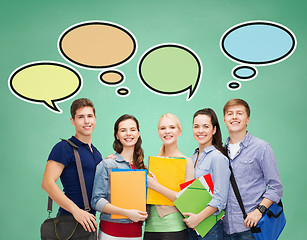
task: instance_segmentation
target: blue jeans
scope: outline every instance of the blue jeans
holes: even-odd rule
[[[189,228],[188,229],[188,240],[222,240],[223,238],[223,223],[220,219],[210,230],[204,237],[202,237],[196,233],[193,229]]]
[[[255,238],[250,230],[246,231],[237,233],[229,234],[231,235],[227,234],[224,230],[224,240],[255,240]]]

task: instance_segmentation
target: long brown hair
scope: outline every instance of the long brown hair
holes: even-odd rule
[[[114,137],[113,148],[117,153],[121,153],[123,151],[123,147],[122,143],[118,140],[116,136],[118,132],[118,127],[120,122],[130,119],[134,121],[135,122],[137,126],[137,130],[140,131],[139,126],[138,120],[133,116],[131,115],[125,114],[120,117],[119,117],[115,123],[114,128]],[[140,169],[146,169],[143,161],[144,157],[144,153],[142,147],[141,149],[142,140],[140,135],[135,145],[134,149],[133,158],[133,164],[135,168]]]
[[[223,147],[222,138],[221,132],[219,124],[218,119],[214,111],[210,108],[205,108],[196,112],[193,117],[193,122],[194,120],[194,118],[199,115],[206,115],[210,117],[213,128],[216,127],[216,131],[212,138],[212,143],[215,147],[218,150],[223,154],[226,156],[227,156],[227,154],[225,148]]]

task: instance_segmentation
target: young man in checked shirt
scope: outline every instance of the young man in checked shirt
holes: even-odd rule
[[[253,136],[247,131],[247,127],[250,117],[250,109],[247,103],[241,99],[231,99],[225,105],[223,111],[225,124],[229,132],[229,137],[226,142],[230,162],[247,215],[246,220],[243,219],[243,215],[231,185],[230,185],[227,204],[224,221],[224,239],[229,240],[244,240],[255,239],[251,232],[250,228],[257,225],[263,214],[274,202],[277,203],[281,199],[283,192],[282,184],[279,175],[276,160],[271,146],[265,141]]]

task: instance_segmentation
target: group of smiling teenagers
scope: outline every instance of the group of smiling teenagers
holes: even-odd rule
[[[187,212],[181,214],[175,206],[163,205],[148,205],[146,211],[131,209],[125,209],[111,204],[110,173],[111,169],[148,169],[145,165],[139,123],[134,116],[126,114],[118,118],[114,125],[114,138],[113,147],[115,154],[110,155],[104,160],[99,152],[92,144],[92,135],[96,122],[95,107],[89,99],[82,98],[74,101],[71,106],[71,122],[77,132],[69,139],[78,146],[78,151],[81,159],[87,193],[91,207],[91,211],[85,211],[80,186],[73,149],[66,141],[61,141],[54,146],[48,158],[42,182],[42,187],[47,193],[60,207],[58,212],[59,216],[71,214],[83,227],[87,231],[98,231],[98,240],[120,239],[125,240],[188,240],[255,239],[249,228],[257,225],[265,210],[273,204],[278,202],[282,196],[283,190],[278,171],[276,160],[272,149],[268,143],[251,135],[247,130],[250,117],[250,109],[247,103],[241,99],[230,99],[223,108],[224,122],[228,130],[229,136],[223,146],[221,130],[218,119],[214,111],[210,108],[205,108],[196,112],[193,117],[193,135],[198,145],[191,157],[187,157],[178,149],[177,142],[182,133],[180,121],[174,114],[168,113],[162,115],[158,123],[158,135],[163,143],[157,156],[168,158],[186,158],[185,182],[205,175],[210,173],[214,186],[214,190],[211,201],[197,214]],[[147,187],[162,194],[170,200],[175,202],[177,192],[172,190],[161,184],[154,174],[149,172],[147,176]],[[201,237],[194,229],[205,219],[212,215],[218,215],[221,211],[225,211],[225,216],[215,224],[205,236]],[[248,216],[243,220],[243,215],[230,183],[230,167],[231,165]],[[123,215],[127,218],[121,219],[112,219],[111,214]],[[100,212],[100,222],[97,226],[95,211]],[[63,187],[63,191],[57,186],[56,182],[60,177]]]

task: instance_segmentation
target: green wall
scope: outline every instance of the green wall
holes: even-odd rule
[[[39,239],[39,228],[46,215],[47,194],[41,189],[41,182],[47,158],[52,146],[62,138],[69,138],[75,131],[70,122],[69,107],[74,99],[87,96],[94,102],[97,112],[97,122],[93,142],[105,157],[112,152],[113,135],[112,131],[115,120],[124,113],[132,114],[139,118],[146,157],[157,154],[161,144],[157,134],[157,123],[162,113],[171,112],[178,116],[182,123],[183,134],[179,141],[179,149],[189,157],[197,146],[192,134],[192,114],[200,108],[211,107],[216,111],[221,122],[224,141],[227,136],[227,130],[223,123],[222,108],[230,98],[243,98],[251,105],[251,120],[247,129],[253,134],[269,142],[274,150],[284,188],[283,200],[287,219],[286,228],[279,239],[304,239],[305,217],[307,213],[305,206],[306,190],[303,184],[306,168],[305,155],[303,154],[306,111],[305,95],[306,89],[306,33],[306,3],[297,0],[247,1],[240,0],[222,1],[205,0],[177,1],[158,0],[154,1],[101,0],[83,1],[78,0],[30,1],[3,0],[0,5],[1,31],[0,45],[1,53],[0,75],[1,111],[1,165],[0,169],[1,199],[1,239]],[[57,42],[60,35],[65,29],[77,23],[91,20],[109,21],[123,26],[133,33],[138,43],[137,52],[131,60],[118,68],[125,74],[126,80],[121,86],[128,87],[132,93],[127,97],[118,97],[115,92],[117,87],[112,87],[101,84],[98,79],[99,70],[90,70],[73,65],[62,58],[57,48]],[[295,34],[297,41],[296,51],[288,58],[274,65],[257,67],[258,75],[254,80],[243,82],[241,89],[234,91],[227,90],[226,83],[232,79],[231,71],[237,64],[223,55],[219,45],[220,38],[227,29],[237,24],[253,20],[264,20],[276,22],[289,28]],[[192,49],[199,57],[203,66],[202,80],[195,95],[190,101],[186,100],[187,93],[177,96],[164,96],[153,93],[143,86],[138,78],[137,65],[140,58],[146,50],[158,44],[171,42],[184,45]],[[40,104],[34,104],[21,100],[11,93],[8,87],[8,78],[13,71],[22,65],[32,62],[45,60],[61,62],[74,67],[83,77],[83,87],[77,95],[66,101],[58,103],[58,107],[63,110],[63,114],[57,114]]]

